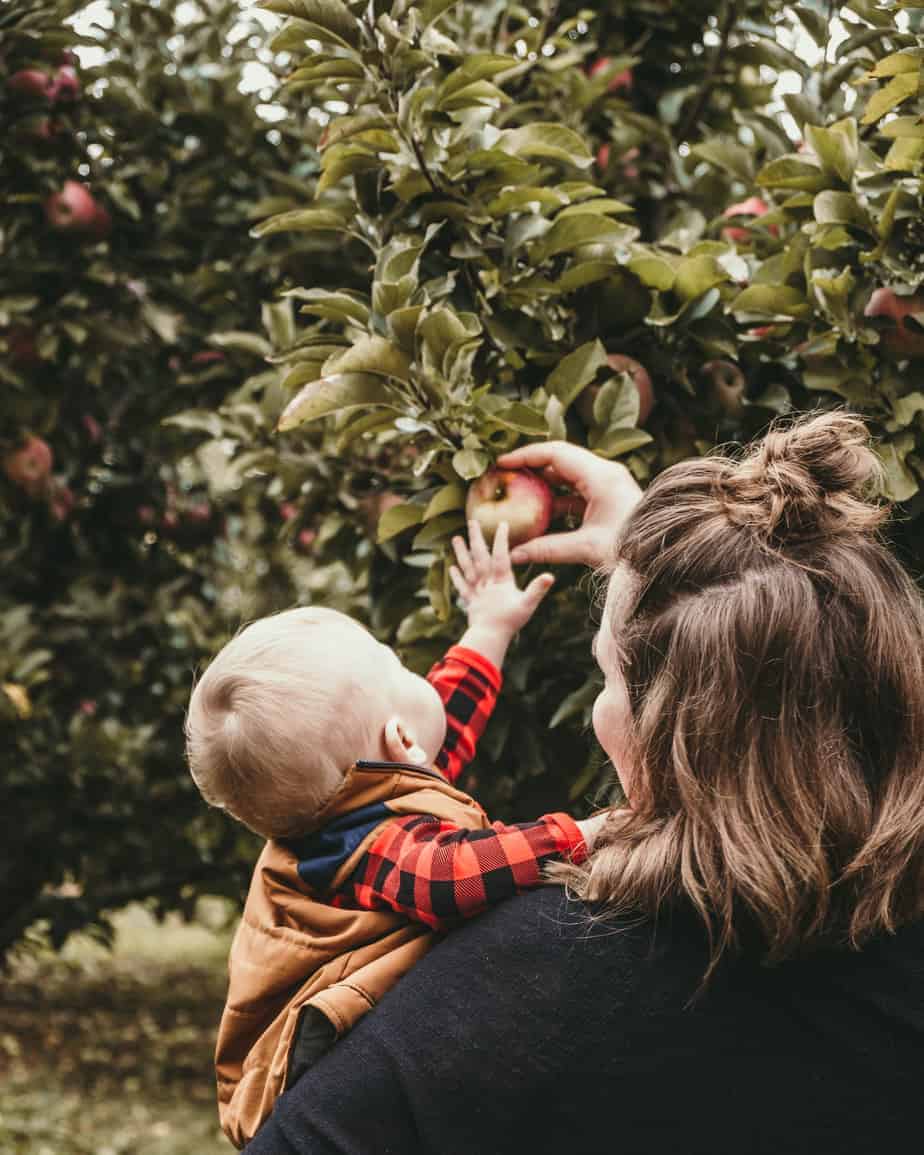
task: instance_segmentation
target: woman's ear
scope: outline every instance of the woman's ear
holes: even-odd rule
[[[416,742],[413,735],[408,731],[403,721],[397,716],[392,716],[385,725],[384,736],[385,748],[391,761],[419,764],[425,763],[427,759],[426,753]]]

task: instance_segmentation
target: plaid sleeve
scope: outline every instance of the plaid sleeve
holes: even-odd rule
[[[588,855],[579,827],[567,814],[557,813],[544,816],[535,822],[513,825],[494,823],[485,830],[466,830],[430,815],[409,815],[387,823],[358,863],[354,872],[333,897],[333,905],[395,911],[437,930],[445,930],[505,899],[542,883],[542,867],[549,859],[567,857],[578,863]]]
[[[445,741],[435,760],[435,765],[453,783],[474,755],[477,741],[480,737],[493,710],[502,684],[501,672],[477,651],[453,645],[442,660],[434,665],[426,677],[442,697],[447,717],[447,729]]]

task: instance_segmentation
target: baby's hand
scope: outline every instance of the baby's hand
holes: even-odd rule
[[[511,637],[529,621],[555,580],[551,574],[545,573],[537,577],[522,591],[517,587],[510,560],[508,541],[509,529],[507,522],[502,522],[494,538],[493,551],[489,552],[479,523],[473,519],[469,524],[470,547],[460,536],[453,537],[452,542],[458,565],[450,567],[450,577],[467,611],[470,626],[497,631]]]

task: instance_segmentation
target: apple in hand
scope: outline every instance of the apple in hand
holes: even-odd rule
[[[726,218],[741,216],[748,216],[759,217],[764,215],[770,210],[768,205],[761,197],[753,196],[744,201],[728,206],[722,215]],[[751,231],[747,228],[739,226],[729,226],[721,230],[721,235],[724,239],[736,243],[748,243],[752,238]],[[774,236],[778,235],[778,229],[776,225],[771,225],[768,231]]]
[[[907,327],[904,318],[912,314],[924,318],[924,293],[901,297],[888,287],[880,287],[873,292],[864,310],[865,317],[888,317],[894,320],[895,326],[881,331],[881,346],[898,359],[924,357],[924,332]]]
[[[491,544],[502,521],[507,521],[509,526],[509,542],[511,546],[521,544],[545,533],[551,521],[553,499],[552,490],[546,481],[533,471],[526,469],[514,470],[491,467],[469,487],[466,503],[466,517],[479,523],[487,543]]]
[[[8,479],[31,497],[40,496],[46,488],[53,464],[53,455],[49,446],[41,437],[29,436],[21,447],[8,453],[3,459],[3,470]]]
[[[640,428],[650,416],[656,400],[650,376],[646,368],[639,362],[633,358],[624,354],[613,353],[607,356],[608,365],[617,373],[626,372],[631,376],[639,396],[639,411],[637,423]],[[589,385],[579,396],[576,403],[576,411],[588,427],[594,424],[593,406],[601,387],[597,385]]]

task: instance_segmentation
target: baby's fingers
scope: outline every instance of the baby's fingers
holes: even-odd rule
[[[507,521],[502,521],[499,526],[494,539],[492,553],[493,573],[495,578],[502,579],[512,576],[512,571],[509,550],[509,525]]]
[[[545,572],[532,580],[523,592],[523,607],[531,616],[536,610],[543,599],[551,589],[555,581],[554,575]]]
[[[449,570],[450,579],[452,583],[463,602],[467,602],[471,596],[471,586],[465,579],[457,567],[451,566]]]
[[[458,571],[464,578],[470,585],[475,579],[475,575],[473,562],[467,546],[464,540],[461,536],[457,535],[452,538],[452,545],[458,564]]]
[[[469,530],[469,540],[471,555],[473,561],[475,573],[479,575],[489,575],[491,571],[491,556],[488,550],[480,524],[477,520],[471,519],[468,524]]]

